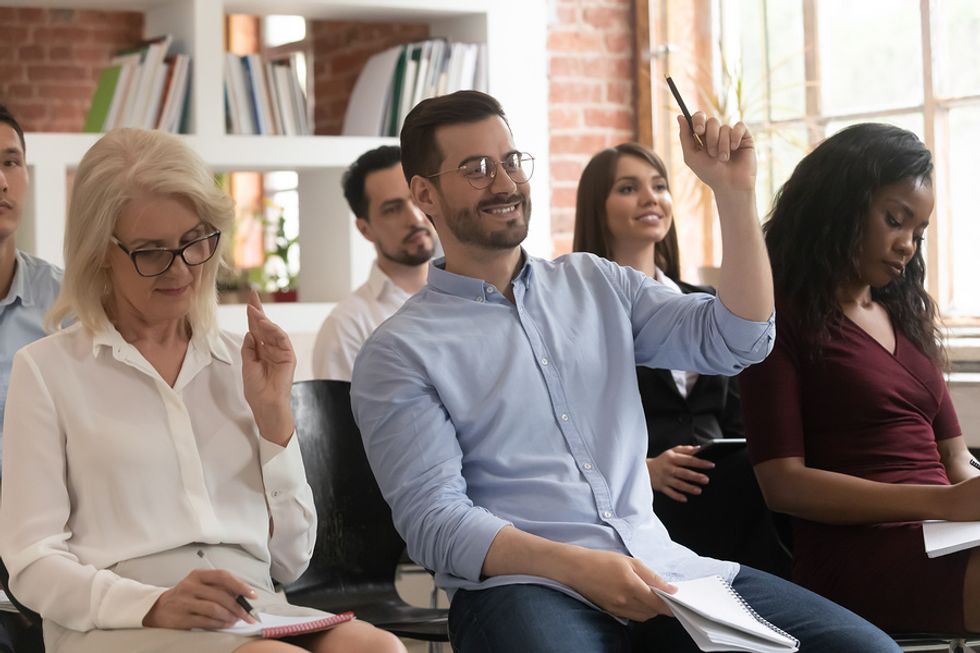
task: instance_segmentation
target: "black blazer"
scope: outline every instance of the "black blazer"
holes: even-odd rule
[[[735,377],[700,375],[686,398],[681,395],[669,370],[637,367],[638,384],[648,430],[648,448],[647,457],[654,457],[668,449],[680,444],[700,444],[712,439],[727,437],[745,437],[740,411],[740,398]],[[702,292],[714,295],[714,288],[677,282],[683,293]]]

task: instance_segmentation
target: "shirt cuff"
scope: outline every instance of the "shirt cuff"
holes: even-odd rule
[[[99,603],[98,614],[94,624],[97,628],[106,629],[143,628],[143,619],[166,589],[124,578],[118,578],[108,589],[105,595]]]
[[[298,434],[294,431],[285,447],[280,446],[259,436],[259,454],[266,494],[271,502],[280,497],[294,494],[307,484],[307,481],[298,438]]]
[[[465,529],[460,529],[456,538],[452,545],[454,549],[459,548],[459,555],[454,566],[462,578],[478,583],[482,577],[482,570],[489,549],[498,532],[506,526],[513,525],[508,521],[502,519],[483,509],[479,509],[471,513],[470,520]]]
[[[714,317],[725,343],[732,352],[746,356],[754,363],[762,361],[771,350],[774,342],[775,332],[775,310],[771,312],[769,318],[764,322],[757,322],[744,319],[732,313],[719,297],[714,300]]]

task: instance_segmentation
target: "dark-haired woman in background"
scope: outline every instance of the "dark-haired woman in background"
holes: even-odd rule
[[[788,575],[788,564],[771,537],[768,514],[743,449],[718,458],[717,465],[697,455],[700,448],[716,439],[743,437],[737,382],[734,378],[698,374],[693,372],[637,367],[637,374],[648,430],[647,465],[655,495],[654,509],[674,540],[704,555],[738,561],[773,573]],[[637,143],[624,143],[597,153],[586,166],[579,181],[573,250],[592,253],[641,271],[679,293],[714,292],[713,288],[691,285],[680,280],[678,245],[666,168],[658,155]]]
[[[794,580],[854,611],[888,631],[980,631],[980,549],[930,559],[925,555],[921,519],[980,520],[980,472],[974,469],[942,375],[943,354],[935,304],[924,288],[925,267],[920,245],[934,207],[931,154],[912,132],[881,124],[859,124],[830,137],[802,160],[778,195],[764,232],[773,267],[777,309],[777,342],[770,357],[742,373],[743,408],[752,462],[770,508],[793,516]]]

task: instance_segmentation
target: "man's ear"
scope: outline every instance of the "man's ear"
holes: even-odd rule
[[[371,227],[371,223],[366,218],[356,217],[355,224],[362,236],[370,242],[374,243],[375,239]]]
[[[416,174],[412,179],[410,183],[410,188],[413,201],[420,210],[429,217],[436,213],[438,208],[437,193],[432,181]]]

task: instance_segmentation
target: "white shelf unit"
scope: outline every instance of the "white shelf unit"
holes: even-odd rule
[[[533,255],[551,256],[546,49],[547,31],[546,3],[517,0],[281,0],[274,2],[249,0],[6,0],[7,6],[143,11],[145,37],[172,33],[175,50],[192,55],[190,135],[183,137],[217,172],[295,170],[299,173],[300,253],[300,298],[302,302],[335,302],[366,280],[375,251],[357,232],[340,188],[341,173],[361,152],[396,139],[328,136],[237,136],[225,134],[223,87],[223,28],[225,14],[293,14],[319,19],[428,23],[432,36],[487,43],[489,90],[505,107],[518,147],[534,154],[536,167],[532,195],[535,210],[526,246]],[[61,265],[66,201],[66,176],[100,135],[94,134],[30,133],[26,135],[33,193],[17,238],[20,247]],[[312,306],[292,311],[284,306],[275,311],[289,323],[305,318]]]

